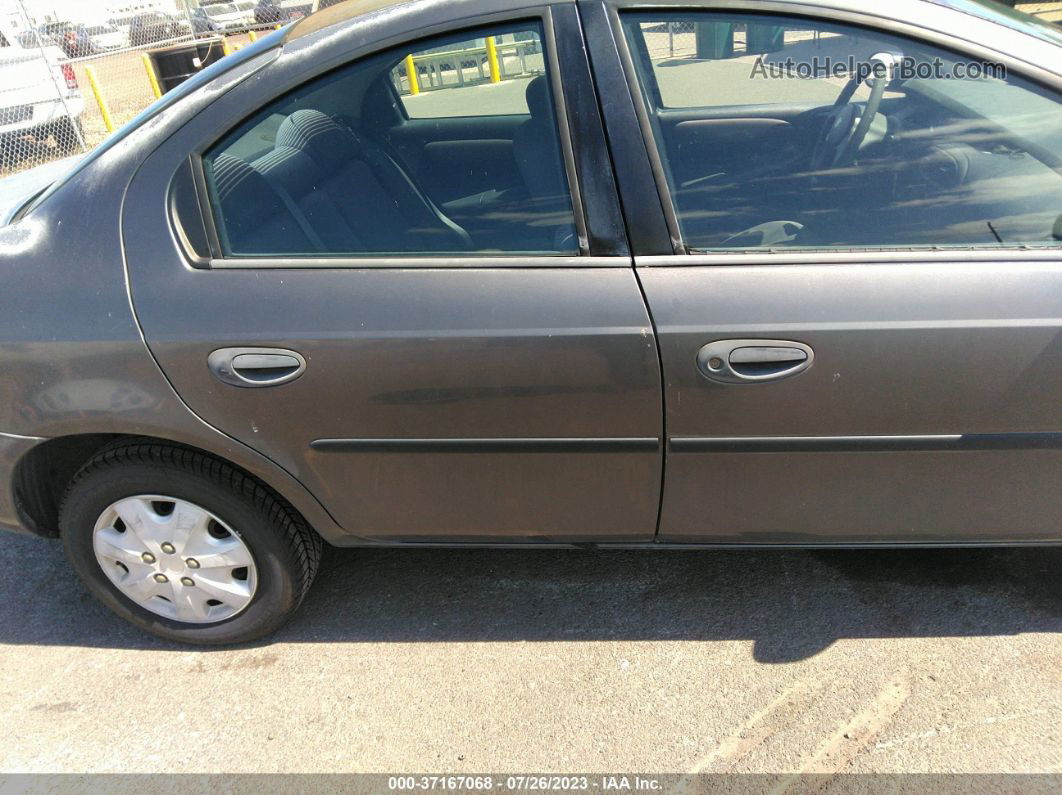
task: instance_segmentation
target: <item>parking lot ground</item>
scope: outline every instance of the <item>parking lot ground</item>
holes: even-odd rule
[[[3,701],[0,762],[2,772],[615,772],[1062,772],[1062,549],[778,552],[403,551],[330,551],[315,587],[293,622],[269,641],[238,649],[194,650],[144,636],[97,605],[71,576],[57,542],[5,534],[0,541],[0,697]]]

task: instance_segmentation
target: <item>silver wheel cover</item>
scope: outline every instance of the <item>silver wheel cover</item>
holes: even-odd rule
[[[237,533],[212,513],[188,501],[160,495],[137,495],[120,500],[103,511],[93,529],[93,547],[97,561],[106,575],[125,596],[152,613],[176,621],[193,624],[210,624],[226,620],[242,612],[253,599],[257,584],[256,566],[249,549]]]

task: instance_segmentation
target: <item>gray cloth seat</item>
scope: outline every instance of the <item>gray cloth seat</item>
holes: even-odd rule
[[[242,159],[223,153],[213,158],[212,169],[215,190],[224,221],[218,228],[226,242],[226,249],[234,254],[253,255],[276,255],[307,252],[317,250],[304,225],[284,200],[259,172]]]
[[[311,254],[424,253],[466,251],[473,247],[467,233],[443,214],[380,147],[359,137],[318,110],[299,110],[287,118],[278,129],[274,149],[248,165],[222,154],[215,161],[215,181],[228,184],[228,202],[221,200],[233,253]],[[248,241],[260,235],[270,240],[271,251],[261,251],[265,243],[254,240],[255,249],[241,252],[229,217],[243,219],[247,209],[239,207],[249,194],[262,193],[246,202],[252,206],[266,209],[257,226],[245,229],[241,222],[239,237]],[[266,224],[276,224],[278,229],[266,230]]]
[[[558,136],[553,114],[549,86],[544,76],[538,76],[531,80],[526,87],[525,96],[531,117],[517,129],[513,139],[515,157],[525,184],[531,197],[537,199],[554,199],[568,196],[567,182],[563,169],[563,158],[559,149]]]

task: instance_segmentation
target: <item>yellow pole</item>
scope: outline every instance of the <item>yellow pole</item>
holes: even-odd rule
[[[258,41],[258,36],[257,32],[252,30],[248,32],[249,40],[253,43]]]
[[[412,54],[406,56],[405,61],[405,65],[411,94],[416,95],[420,93],[419,81],[418,80],[416,66]]]
[[[101,90],[95,68],[90,65],[85,67],[85,70],[93,93],[100,110],[102,119],[106,128],[109,133],[113,132],[115,128],[110,113],[109,108]]]
[[[160,98],[162,94],[155,70],[149,54],[145,51],[141,56],[144,67],[147,74],[152,91],[156,99]]]
[[[223,55],[226,56],[231,55],[233,51],[231,46],[227,38],[223,38]]]
[[[282,24],[278,23],[277,23],[275,27],[275,30],[279,30],[282,28]]]
[[[490,81],[493,83],[499,83],[501,80],[500,68],[495,38],[489,35],[486,39],[486,43],[488,54],[488,60],[490,75]]]

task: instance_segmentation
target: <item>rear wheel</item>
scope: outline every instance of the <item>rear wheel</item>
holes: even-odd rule
[[[316,572],[321,552],[321,540],[280,497],[227,463],[193,450],[148,442],[132,442],[103,450],[79,471],[68,490],[60,512],[60,528],[69,560],[92,592],[117,614],[145,630],[174,640],[206,644],[243,643],[269,634],[283,624],[299,606]]]

